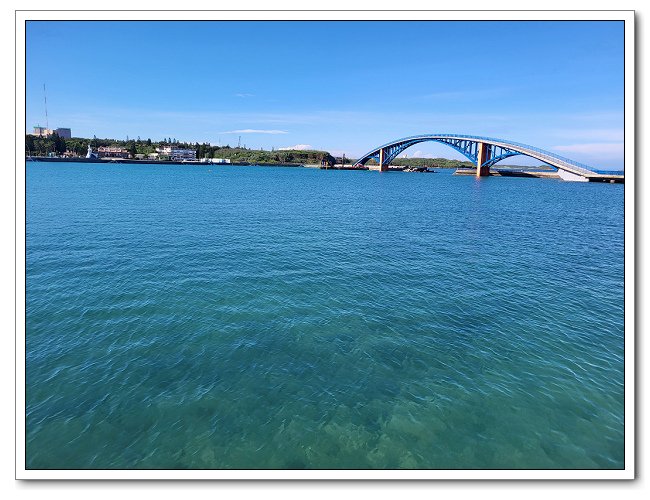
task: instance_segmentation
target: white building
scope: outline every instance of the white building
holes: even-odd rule
[[[176,161],[183,160],[196,160],[196,150],[192,149],[184,149],[171,146],[166,146],[155,149],[162,156],[168,156],[172,160]]]
[[[33,129],[33,135],[40,137],[48,137],[56,133],[59,137],[69,139],[71,138],[71,128],[58,128],[53,130],[48,128],[39,126],[35,126]]]
[[[228,164],[232,163],[230,159],[215,158],[204,158],[199,161],[202,163],[223,164]]]
[[[50,135],[51,135],[52,131],[49,129],[45,127],[38,126],[34,126],[33,129],[33,134],[31,135],[34,135],[38,137],[46,137]]]
[[[100,158],[111,158],[113,157],[118,158],[129,158],[130,154],[128,150],[124,148],[118,147],[110,147],[100,146],[97,151]]]

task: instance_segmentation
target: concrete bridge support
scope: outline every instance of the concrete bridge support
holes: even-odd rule
[[[560,178],[566,181],[583,182],[589,182],[589,178],[584,176],[577,175],[573,173],[558,169],[558,171],[557,172]]]
[[[481,176],[489,176],[489,166],[481,166],[490,159],[491,155],[491,151],[488,145],[479,141],[477,151],[477,171],[476,175],[480,177]]]
[[[381,148],[379,152],[379,170],[382,171],[388,171],[388,164],[386,161],[386,152],[384,148]]]

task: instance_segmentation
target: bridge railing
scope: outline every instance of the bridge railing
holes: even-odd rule
[[[559,160],[570,165],[572,165],[591,172],[595,170],[589,166],[554,153],[549,152],[539,148],[520,143],[512,142],[507,142],[504,144],[512,144],[512,145],[533,151],[547,158]]]

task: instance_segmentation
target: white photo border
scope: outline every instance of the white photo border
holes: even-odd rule
[[[635,12],[630,10],[568,11],[480,11],[393,10],[389,11],[328,10],[312,11],[301,10],[277,11],[270,10],[240,11],[228,10],[212,11],[42,10],[38,11],[16,10],[15,15],[15,91],[16,113],[15,119],[16,265],[16,332],[16,410],[15,414],[16,462],[15,479],[170,480],[203,480],[207,479],[256,480],[420,480],[439,479],[458,480],[551,479],[606,480],[635,478],[635,373],[635,109]],[[392,20],[451,21],[457,20],[506,21],[542,20],[555,21],[624,21],[625,56],[625,102],[624,106],[625,144],[625,267],[625,421],[625,468],[621,470],[30,470],[25,467],[25,190],[24,135],[26,128],[25,101],[26,97],[25,26],[27,21],[46,20],[112,20],[116,21],[137,20],[221,20],[293,20],[297,21],[318,20]]]

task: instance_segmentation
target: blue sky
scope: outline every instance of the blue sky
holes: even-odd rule
[[[26,55],[27,133],[35,124],[45,125],[43,85],[47,87],[49,127],[70,127],[74,136],[89,137],[174,139],[236,145],[239,140],[249,148],[309,147],[354,157],[395,138],[424,133],[460,133],[509,139],[546,149],[599,168],[623,168],[623,137],[624,71],[623,22],[492,22],[337,22],[315,21],[287,22],[31,22],[27,23]],[[461,157],[449,147],[424,142],[405,151],[406,155]],[[520,156],[510,163],[522,163]]]

